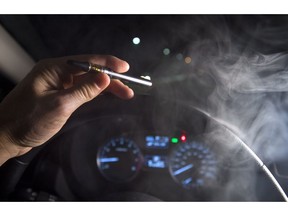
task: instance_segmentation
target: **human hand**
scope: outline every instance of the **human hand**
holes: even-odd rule
[[[46,142],[61,129],[73,112],[84,103],[91,100],[101,93],[105,89],[110,92],[123,99],[129,99],[133,97],[134,93],[130,88],[118,80],[111,80],[106,74],[100,73],[86,73],[65,63],[69,59],[81,61],[85,61],[111,68],[113,70],[121,73],[126,72],[129,68],[128,63],[112,56],[90,55],[84,55],[82,56],[73,56],[54,59],[48,59],[40,61],[15,89],[10,92],[0,105],[0,165],[10,158],[24,154],[33,148]]]

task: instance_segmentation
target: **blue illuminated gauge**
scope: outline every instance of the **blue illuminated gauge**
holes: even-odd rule
[[[217,166],[217,162],[213,152],[209,148],[204,146],[201,142],[197,141],[192,141],[179,144],[172,152],[169,159],[169,170],[173,178],[185,188],[190,189],[203,186],[205,187],[213,185],[216,181],[218,169]]]
[[[115,182],[126,182],[132,180],[136,176],[142,165],[143,161],[143,157],[138,147],[133,140],[123,137],[115,138],[110,140],[103,146],[99,150],[97,156],[97,165],[100,171],[106,179]]]

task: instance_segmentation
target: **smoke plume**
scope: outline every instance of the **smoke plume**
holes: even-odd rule
[[[249,17],[233,17],[233,24],[239,25],[235,27],[226,17],[203,17],[199,16],[186,22],[177,29],[176,38],[182,38],[185,42],[185,55],[191,57],[192,61],[188,66],[179,66],[179,61],[171,59],[172,65],[158,67],[159,71],[165,71],[170,77],[160,78],[164,74],[159,74],[159,83],[163,85],[163,94],[169,93],[179,100],[192,104],[214,118],[220,123],[230,128],[267,164],[273,161],[280,161],[287,158],[288,150],[287,142],[288,138],[288,111],[287,107],[288,103],[287,93],[288,89],[288,55],[285,51],[288,33],[287,27],[275,22],[274,18],[268,17],[254,17],[256,21],[251,24]],[[227,188],[243,185],[240,176],[231,176],[231,183],[227,184]],[[232,145],[233,141],[227,140],[227,134],[223,133],[213,134],[215,139],[224,140]],[[255,181],[254,175],[243,178],[251,182]],[[288,17],[277,17],[278,20],[286,20]],[[243,191],[251,190],[251,188],[246,188],[244,183]],[[253,194],[248,199],[254,199]],[[164,86],[170,84],[168,88]]]

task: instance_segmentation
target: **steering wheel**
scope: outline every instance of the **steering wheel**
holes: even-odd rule
[[[58,134],[45,144],[43,146],[35,148],[25,155],[8,161],[0,168],[0,183],[1,199],[6,201],[10,199],[22,178],[27,168],[31,167],[31,163],[49,144],[73,129],[97,119],[102,116],[116,115],[131,115],[142,116],[154,127],[167,130],[167,122],[180,125],[184,122],[190,126],[191,131],[194,131],[196,135],[205,134],[205,139],[214,145],[218,145],[216,149],[221,146],[221,151],[217,152],[218,156],[218,160],[225,164],[225,169],[229,168],[234,173],[221,179],[223,182],[235,174],[234,170],[248,163],[252,164],[252,167],[259,166],[268,179],[270,179],[281,196],[287,201],[287,197],[281,187],[268,169],[252,150],[227,126],[212,117],[208,114],[192,106],[186,106],[177,102],[166,101],[156,102],[151,96],[143,96],[137,97],[129,102],[124,102],[113,97],[106,96],[102,96],[85,105],[73,114],[67,123]],[[102,196],[101,200],[114,201],[161,201],[161,199],[150,194],[134,191],[123,191],[121,192],[113,192]],[[235,175],[238,179],[238,186],[241,185],[240,179],[244,177],[240,175]],[[234,184],[228,184],[225,186],[229,191]],[[169,112],[163,112],[167,107],[172,108]],[[93,118],[91,118],[91,113],[94,113]],[[65,168],[66,168],[70,165],[65,164]],[[186,118],[190,115],[190,119]],[[172,127],[171,130],[176,129]]]

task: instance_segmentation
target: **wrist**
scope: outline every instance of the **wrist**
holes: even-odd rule
[[[22,155],[26,153],[30,150],[31,150],[31,147],[23,147],[19,146],[12,142],[12,140],[7,137],[7,136],[0,132],[0,166],[5,163],[5,162],[11,158]]]
[[[5,163],[5,162],[11,158],[11,156],[9,152],[9,150],[8,152],[5,146],[2,142],[1,140],[0,142],[0,166]]]

